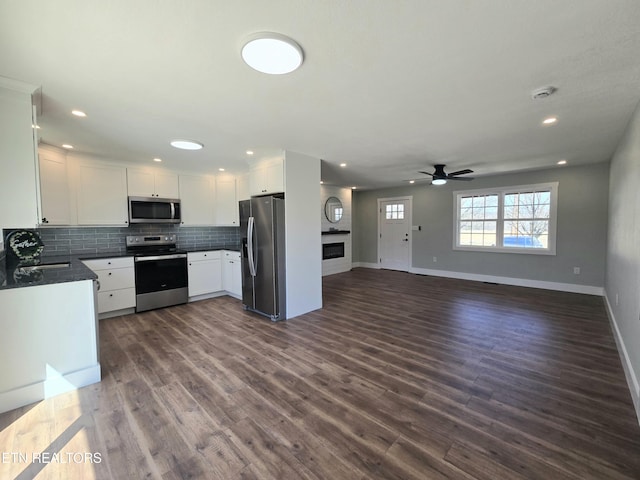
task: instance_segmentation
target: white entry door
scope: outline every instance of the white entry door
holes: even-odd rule
[[[404,198],[386,199],[379,199],[379,246],[378,250],[379,264],[381,268],[397,270],[408,271],[410,266],[411,242],[410,228],[411,224],[411,207],[412,203],[410,197],[402,197]]]

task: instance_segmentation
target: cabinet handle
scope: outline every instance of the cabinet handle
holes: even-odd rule
[[[113,294],[108,295],[111,297],[113,297]]]
[[[111,262],[109,260],[108,265],[111,265]]]
[[[112,274],[112,272],[109,272],[108,275],[111,276]]]

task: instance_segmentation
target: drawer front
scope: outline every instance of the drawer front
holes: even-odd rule
[[[230,251],[224,251],[224,258],[230,260],[240,260],[240,252]]]
[[[134,267],[128,268],[119,268],[104,270],[100,270],[96,271],[100,285],[100,291],[107,291],[131,288],[135,287],[135,278]]]
[[[102,291],[98,292],[98,313],[108,312],[122,309],[135,307],[136,301],[135,288],[129,288],[125,289],[108,291]]]
[[[222,251],[219,250],[217,251],[190,252],[186,255],[189,262],[198,261],[208,260],[221,259],[222,257]]]
[[[134,261],[133,257],[119,257],[117,258],[107,258],[101,259],[83,260],[84,264],[94,271],[110,269],[119,268],[134,267]]]

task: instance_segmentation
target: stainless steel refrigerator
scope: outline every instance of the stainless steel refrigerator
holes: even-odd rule
[[[239,202],[240,214],[240,225],[242,240],[242,299],[244,308],[264,315],[275,321],[286,319],[286,312],[285,251],[285,233],[284,222],[285,214],[284,205],[285,199],[274,196],[262,196]]]

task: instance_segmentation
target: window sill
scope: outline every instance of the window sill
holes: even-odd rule
[[[454,246],[453,251],[467,251],[472,252],[495,253],[519,254],[542,255],[546,255],[555,256],[556,254],[555,249],[542,249],[524,248],[494,247]]]

